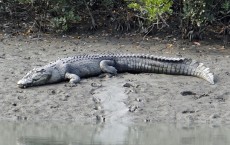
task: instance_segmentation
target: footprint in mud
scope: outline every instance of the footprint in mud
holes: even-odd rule
[[[181,94],[182,96],[195,95],[197,94],[191,91],[182,91]]]

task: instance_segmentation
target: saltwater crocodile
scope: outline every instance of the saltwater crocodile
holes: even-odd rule
[[[205,67],[203,64],[191,59],[185,58],[168,58],[159,56],[140,54],[95,54],[91,55],[82,55],[70,57],[59,59],[53,62],[42,67],[36,68],[30,71],[17,83],[20,88],[24,88],[28,87],[60,82],[68,79],[71,84],[75,84],[79,82],[80,78],[101,75],[99,74],[106,73],[112,74],[114,75],[121,72],[140,73],[161,73],[165,74],[186,75],[194,76],[202,78],[209,82],[209,83],[214,84],[214,77],[212,73],[210,73],[209,68]]]

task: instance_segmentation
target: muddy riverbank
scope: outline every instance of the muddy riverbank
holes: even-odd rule
[[[230,93],[229,89],[230,83],[230,51],[215,43],[203,42],[199,45],[192,43],[185,42],[171,38],[165,39],[154,37],[149,37],[148,40],[142,41],[142,37],[103,37],[89,36],[85,37],[71,36],[67,36],[59,38],[49,36],[39,37],[9,37],[1,36],[0,49],[0,69],[1,73],[0,80],[0,119],[21,120],[73,120],[89,122],[101,121],[142,122],[195,122],[208,123],[212,122],[223,123],[230,123],[230,98],[229,100]],[[135,74],[123,73],[111,78],[107,77],[101,78],[95,77],[84,79],[75,87],[68,86],[67,82],[25,89],[19,89],[15,83],[31,69],[46,64],[59,58],[81,54],[104,53],[148,53],[156,55],[183,57],[188,57],[198,60],[208,66],[215,75],[215,85],[211,85],[207,82],[201,79],[193,77],[142,73],[144,74]]]

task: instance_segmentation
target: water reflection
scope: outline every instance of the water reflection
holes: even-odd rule
[[[92,145],[90,144],[99,145],[160,145],[215,145],[217,144],[226,145],[230,144],[230,126],[218,127],[204,125],[187,125],[165,124],[155,124],[133,125],[117,124],[115,123],[111,124],[89,125],[85,125],[74,123],[46,122],[33,123],[31,122],[0,122],[0,145],[68,145]]]

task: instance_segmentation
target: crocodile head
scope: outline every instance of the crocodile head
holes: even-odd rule
[[[22,88],[26,88],[27,87],[41,85],[46,84],[49,80],[51,76],[51,73],[45,69],[43,68],[36,68],[32,70],[27,73],[22,79],[17,82],[18,87]]]

